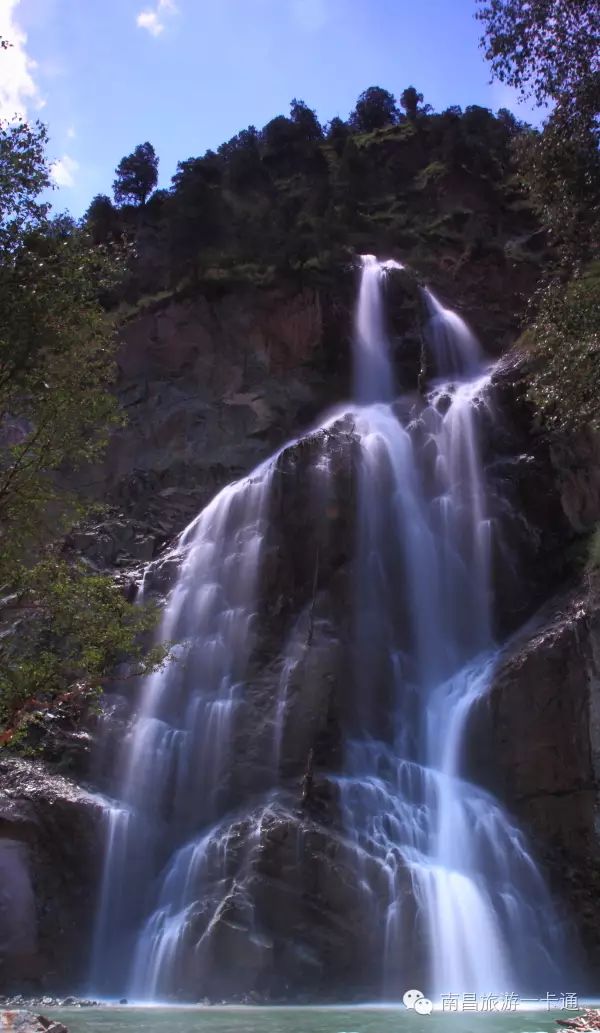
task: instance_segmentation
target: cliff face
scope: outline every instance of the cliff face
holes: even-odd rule
[[[273,480],[259,615],[260,630],[235,739],[235,758],[225,788],[233,811],[251,786],[257,805],[222,831],[229,848],[228,884],[199,889],[190,937],[205,936],[213,994],[286,995],[291,971],[296,994],[337,998],[371,993],[381,974],[364,968],[365,944],[357,948],[357,930],[366,929],[364,899],[340,829],[340,802],[333,773],[338,769],[344,695],[352,652],[351,601],[355,536],[356,440],[349,416],[297,444],[292,440],[326,408],[349,394],[349,353],[354,284],[350,269],[333,289],[316,286],[247,287],[149,305],[124,325],[119,360],[119,393],[129,421],[112,442],[104,468],[90,473],[89,489],[108,501],[109,514],[98,526],[75,535],[72,544],[99,566],[127,571],[155,559],[154,592],[166,591],[173,573],[160,560],[162,549],[219,490],[292,438],[279,458]],[[592,960],[600,959],[596,882],[596,815],[600,744],[600,594],[592,584],[564,589],[568,548],[600,518],[600,459],[594,439],[552,444],[536,431],[525,399],[522,366],[514,356],[499,366],[488,401],[497,416],[483,449],[495,518],[503,525],[505,550],[499,549],[494,561],[498,633],[512,634],[479,721],[471,763],[531,832],[557,891],[573,911]],[[8,990],[25,984],[70,991],[86,974],[96,886],[100,805],[77,784],[34,765],[6,761],[1,766],[0,862],[31,921],[24,933],[9,913],[0,978]],[[420,349],[414,288],[407,280],[390,298],[398,370],[416,381]],[[274,807],[257,802],[265,785],[282,678],[281,637],[293,628],[294,669],[288,683],[280,749],[285,793]],[[330,479],[325,496],[310,476],[315,454],[326,455]],[[82,759],[75,768],[84,783],[106,788],[104,774]],[[516,317],[503,313],[489,333],[498,352]],[[110,698],[111,720],[127,722],[131,702],[127,694]],[[199,997],[205,992],[194,970],[181,972],[182,986]],[[421,944],[416,943],[402,978],[419,972]],[[501,274],[490,288],[492,309],[501,305]],[[516,631],[537,613],[533,626]]]
[[[487,704],[485,741],[492,750],[495,762],[492,783],[533,838],[537,855],[543,861],[553,885],[579,930],[593,985],[600,961],[600,938],[598,932],[598,815],[600,776],[600,594],[597,581],[557,597],[538,614],[531,627],[512,641],[497,671]]]
[[[550,598],[509,642],[496,674],[487,705],[488,745],[496,761],[494,785],[532,835],[558,894],[565,902],[579,930],[593,980],[600,963],[600,938],[598,932],[598,882],[600,776],[600,584],[597,572],[582,570],[583,560],[578,560],[581,573],[573,575],[570,555],[600,521],[599,437],[584,432],[567,442],[542,443],[547,482],[553,488],[549,496],[534,479],[537,513],[545,513],[537,527],[545,532],[549,555],[543,556],[544,536],[538,536],[537,570],[542,565],[553,572],[543,594],[568,573],[567,586]]]
[[[123,327],[118,358],[118,393],[127,417],[126,426],[112,439],[104,468],[91,472],[89,488],[113,505],[111,518],[97,531],[77,537],[74,544],[102,566],[127,566],[154,558],[161,546],[179,532],[221,487],[253,468],[276,448],[308,426],[324,408],[348,394],[347,365],[339,357],[348,349],[352,283],[351,275],[334,297],[312,287],[244,288],[158,304],[130,319]]]

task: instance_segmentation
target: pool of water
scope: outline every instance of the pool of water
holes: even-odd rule
[[[435,1013],[423,1017],[402,1008],[270,1008],[250,1007],[170,1008],[105,1007],[85,1009],[52,1009],[51,1015],[61,1020],[72,1033],[187,1033],[552,1033],[559,1033],[556,1018],[572,1018],[575,1013],[555,1010],[520,1011],[503,1014],[459,1014]]]

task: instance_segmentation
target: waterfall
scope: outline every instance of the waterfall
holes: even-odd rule
[[[487,692],[498,652],[493,639],[491,553],[494,528],[487,512],[487,489],[479,449],[480,431],[494,419],[484,400],[489,379],[480,345],[462,319],[425,290],[428,319],[426,335],[436,379],[423,403],[412,403],[404,420],[395,405],[379,403],[364,407],[357,416],[362,452],[359,503],[357,634],[358,710],[346,752],[346,770],[339,781],[346,828],[363,868],[366,856],[380,868],[366,883],[375,900],[374,885],[383,886],[373,920],[382,928],[384,996],[401,997],[412,953],[421,949],[427,958],[428,994],[544,991],[559,975],[563,959],[562,932],[547,891],[522,835],[497,800],[468,780],[463,769],[470,709]],[[373,300],[372,291],[381,291],[387,270],[366,258],[357,315],[359,345],[365,349],[362,368],[374,354],[378,378],[385,353],[380,302]]]
[[[289,444],[249,475],[223,489],[183,533],[168,555],[144,574],[144,591],[166,570],[176,571],[158,634],[173,645],[174,659],[143,681],[128,734],[112,733],[106,742],[115,776],[106,809],[105,850],[93,947],[92,990],[150,1001],[185,995],[210,968],[210,936],[227,906],[245,955],[261,949],[263,932],[246,875],[260,862],[264,827],[275,817],[298,827],[292,788],[282,775],[290,732],[288,710],[312,644],[320,545],[317,549],[312,598],[278,634],[279,661],[257,767],[248,783],[237,770],[239,737],[249,721],[249,674],[260,622],[261,581],[269,537],[274,478],[287,447],[313,448],[302,502],[312,533],[326,510],[331,473],[325,442],[335,420],[349,421],[357,448],[355,553],[351,567],[354,586],[351,641],[345,641],[352,673],[344,693],[342,765],[324,775],[334,792],[340,848],[348,853],[381,962],[381,997],[398,1000],[413,982],[429,994],[548,992],[564,970],[563,929],[525,839],[498,800],[468,778],[467,751],[472,710],[486,696],[499,654],[494,637],[492,554],[499,529],[491,518],[481,447],[482,435],[494,430],[494,414],[487,401],[489,373],[481,346],[462,319],[423,289],[428,367],[435,372],[426,395],[398,395],[384,306],[386,280],[402,265],[362,256],[353,345],[356,405],[325,419],[319,431]]]
[[[458,314],[443,306],[430,289],[423,287],[422,292],[425,301],[428,317],[425,328],[425,335],[429,344],[434,366],[439,376],[473,376],[482,365],[483,357],[479,343],[468,326]]]
[[[156,964],[143,966],[139,958],[159,956],[165,969],[162,982],[168,985],[174,951],[168,949],[186,918],[172,905],[185,881],[179,848],[201,829],[210,829],[228,807],[228,782],[236,714],[253,637],[257,582],[275,456],[245,479],[224,488],[183,533],[169,559],[177,564],[178,576],[165,608],[159,634],[162,641],[176,643],[174,659],[146,679],[135,721],[117,759],[119,803],[108,808],[106,847],[93,961],[93,986],[125,986],[139,998],[153,997],[158,983]],[[163,863],[167,865],[165,882],[156,895],[157,910],[152,903],[154,880]],[[133,973],[125,985],[122,978],[133,950]],[[177,887],[173,901],[168,894],[174,883]],[[192,863],[196,866],[196,850],[192,847]],[[200,839],[210,843],[209,834]]]
[[[362,270],[355,317],[354,342],[354,367],[355,399],[362,404],[376,400],[391,401],[395,396],[395,384],[386,331],[382,285],[386,275],[390,270],[403,268],[400,264],[392,260],[381,263],[372,255],[365,255],[360,258]]]

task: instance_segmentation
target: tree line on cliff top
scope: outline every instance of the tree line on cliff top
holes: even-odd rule
[[[124,236],[136,242],[140,260],[132,275],[132,294],[176,287],[183,280],[199,279],[208,269],[254,264],[293,272],[322,261],[334,264],[351,251],[365,247],[409,251],[424,242],[439,217],[438,196],[458,175],[485,182],[488,194],[497,194],[496,211],[505,205],[504,191],[512,168],[512,142],[525,128],[506,108],[495,114],[477,105],[435,113],[412,85],[400,93],[399,104],[390,92],[375,85],[362,93],[347,120],[336,117],[323,127],[312,109],[302,100],[292,99],[289,116],[278,115],[260,130],[251,125],[213,151],[179,162],[169,189],[156,189],[159,160],[150,142],[139,145],[117,165],[112,198],[98,194],[85,216],[95,240],[104,244]],[[461,212],[480,219],[472,244],[485,248],[493,233],[481,212]],[[453,232],[448,217],[445,233]]]

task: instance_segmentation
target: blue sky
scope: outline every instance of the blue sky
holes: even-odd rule
[[[0,115],[9,116],[17,108],[48,123],[58,189],[54,194],[55,205],[81,215],[96,192],[110,193],[116,163],[138,143],[151,140],[160,158],[160,184],[167,187],[178,161],[214,148],[250,123],[260,127],[277,114],[287,113],[292,96],[305,100],[324,122],[335,115],[346,117],[360,92],[370,85],[382,85],[398,96],[406,85],[415,85],[435,108],[476,103],[492,108],[509,107],[522,118],[532,120],[532,110],[517,104],[514,93],[500,84],[489,85],[489,69],[478,47],[480,28],[474,17],[476,0],[0,0],[0,34],[14,43],[12,50],[0,55]]]

